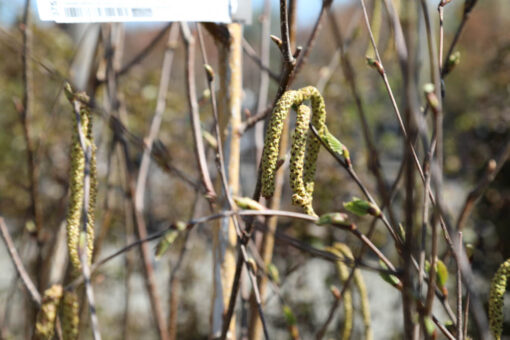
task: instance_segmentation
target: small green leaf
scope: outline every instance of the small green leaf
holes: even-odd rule
[[[438,259],[437,261],[436,268],[438,279],[438,283],[440,287],[441,288],[445,287],[446,284],[448,279],[448,270],[444,262]]]
[[[288,305],[283,305],[283,313],[287,324],[291,326],[295,325],[297,324],[297,320],[294,314],[291,309]]]
[[[179,221],[178,220],[172,228],[165,233],[156,246],[155,255],[156,259],[161,258],[175,241],[181,232],[186,229],[187,225],[185,222]]]
[[[439,287],[439,288],[444,289],[446,285],[448,278],[448,274],[449,276],[448,270],[444,262],[439,259],[437,259],[435,267],[435,269],[437,277],[437,283]],[[430,274],[430,262],[426,259],[425,266],[425,271]]]
[[[233,198],[235,203],[240,209],[255,210],[264,210],[266,209],[263,205],[256,201],[248,197],[242,197],[234,196]]]
[[[203,129],[202,130],[202,136],[207,143],[211,148],[216,149],[217,147],[217,141],[215,137],[210,133],[207,131]]]
[[[432,336],[435,330],[435,325],[432,319],[428,316],[427,315],[424,319],[425,330],[429,336]]]
[[[397,233],[402,241],[405,242],[405,229],[401,223],[400,222],[397,229]]]
[[[382,279],[390,284],[395,287],[399,287],[401,284],[401,282],[399,278],[394,275],[383,272],[381,272],[380,275]],[[380,259],[379,263],[382,269],[387,270],[388,270],[388,268],[386,264],[382,261]]]
[[[273,263],[269,263],[266,268],[268,275],[271,279],[273,281],[278,285],[280,284],[280,281],[279,272],[277,268]]]
[[[338,212],[334,212],[332,213],[328,213],[321,215],[318,221],[317,220],[317,225],[323,225],[330,224],[343,226],[347,227],[351,225],[351,223],[348,218],[347,214]]]
[[[343,151],[347,149],[346,148],[334,135],[330,133],[328,129],[325,126],[325,131],[321,138],[331,151],[332,151],[341,156],[345,156]]]
[[[364,216],[368,214],[375,216],[380,216],[381,212],[377,206],[371,203],[361,199],[355,197],[349,202],[344,202],[344,207],[350,212],[359,216]]]

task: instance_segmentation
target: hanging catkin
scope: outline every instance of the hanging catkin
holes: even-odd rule
[[[489,299],[489,322],[491,330],[496,340],[501,339],[503,328],[503,318],[504,296],[506,290],[507,282],[510,276],[510,258],[503,263],[499,267],[492,280]]]
[[[321,135],[325,130],[326,111],[323,98],[315,87],[309,86],[298,90],[285,92],[275,105],[267,130],[262,158],[262,188],[261,192],[264,197],[269,198],[273,196],[275,185],[275,174],[277,166],[280,142],[283,126],[289,110],[293,107],[298,110],[296,125],[296,130],[293,135],[292,148],[293,157],[290,164],[291,176],[291,185],[294,192],[293,199],[294,204],[303,207],[306,213],[315,216],[312,206],[312,200],[317,159],[320,147],[320,142],[309,129],[309,120]],[[312,114],[310,118],[309,108],[301,104],[306,100],[311,100]]]
[[[70,192],[70,198],[67,216],[67,238],[69,255],[75,274],[81,271],[80,259],[78,250],[79,246],[80,228],[82,215],[84,194],[85,162],[85,154],[82,146],[80,142],[79,127],[84,138],[85,147],[89,147],[91,151],[89,163],[90,177],[89,204],[87,208],[87,256],[89,263],[91,262],[94,240],[94,232],[96,189],[97,185],[96,168],[96,152],[92,132],[92,115],[87,104],[89,100],[88,96],[83,93],[74,93],[69,84],[66,84],[65,91],[68,99],[73,107],[77,106],[79,109],[79,116],[73,110],[73,133],[71,151]]]
[[[36,322],[35,333],[35,338],[38,339],[44,340],[53,338],[55,327],[55,323],[57,312],[60,302],[62,296],[63,290],[61,285],[53,285],[44,292],[41,308],[38,313]]]

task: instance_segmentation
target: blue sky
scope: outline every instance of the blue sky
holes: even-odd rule
[[[14,22],[16,16],[21,14],[22,8],[25,2],[24,0],[0,0],[0,25],[8,25]],[[322,0],[298,0],[298,21],[302,24],[311,23],[317,16],[321,6]],[[264,0],[252,0],[252,4],[255,12],[262,7]],[[273,11],[277,12],[279,0],[272,0]],[[31,0],[32,2],[33,13],[36,13],[36,0]],[[335,3],[345,2],[347,0],[337,0]]]

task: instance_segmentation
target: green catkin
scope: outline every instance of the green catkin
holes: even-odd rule
[[[361,311],[363,319],[363,323],[365,328],[365,340],[373,340],[373,335],[371,325],[370,306],[366,286],[362,275],[360,270],[356,269],[354,272],[354,277],[355,285],[359,292],[361,303]],[[355,260],[350,249],[346,244],[342,243],[335,243],[334,248],[338,249],[344,256],[351,260]]]
[[[81,218],[84,194],[84,182],[85,156],[80,142],[78,130],[78,121],[76,116],[73,112],[73,133],[71,151],[70,192],[70,199],[67,217],[67,238],[69,255],[75,274],[81,271],[81,265],[78,251],[79,245]],[[72,105],[79,104],[79,121],[82,133],[85,138],[85,142],[86,146],[91,148],[90,169],[90,179],[89,202],[87,217],[87,257],[90,265],[92,257],[94,238],[95,204],[97,192],[96,159],[96,151],[92,134],[92,115],[87,105],[89,98],[83,93],[74,93],[69,85],[66,85],[66,94]]]
[[[311,122],[321,135],[324,133],[325,127],[326,113],[324,101],[319,91],[311,85],[296,91],[288,91],[283,94],[276,104],[267,130],[262,158],[262,186],[261,190],[262,196],[269,198],[273,196],[275,185],[275,175],[278,159],[279,147],[284,121],[291,107],[300,107],[305,100],[311,100],[312,112]],[[318,141],[308,127],[308,123],[306,123],[306,130],[301,129],[300,133],[307,134],[305,143],[303,135],[299,135],[300,147],[304,149],[299,153],[304,153],[302,176],[302,184],[308,195],[299,194],[302,191],[301,184],[294,191],[297,195],[293,202],[298,205],[302,206],[308,214],[315,215],[311,206],[312,197],[314,189],[314,181],[317,159],[320,148],[320,141]],[[301,117],[298,112],[297,124],[300,128],[304,128],[303,122]],[[298,148],[293,145],[293,151]],[[291,177],[293,172],[291,168]]]
[[[310,196],[313,196],[314,187],[314,183],[318,154],[321,146],[320,142],[315,136],[311,130],[308,133],[308,138],[306,148],[306,155],[304,165],[304,171],[303,176],[306,188]],[[311,119],[312,125],[316,128],[320,135],[324,135],[326,124],[326,110],[323,98],[319,91],[314,86],[309,86],[300,90],[303,95],[304,100],[309,99],[311,100],[313,114]]]
[[[78,298],[77,294],[73,291],[65,291],[63,297],[62,301],[61,316],[62,334],[64,340],[75,340],[78,338],[79,316],[79,305]]]
[[[303,177],[304,164],[307,138],[308,127],[310,120],[310,109],[304,105],[299,105],[297,112],[296,126],[292,136],[292,142],[290,164],[290,179],[291,189],[293,190],[292,201],[294,205],[301,206],[307,214],[316,216],[312,206],[312,197],[306,189]]]
[[[266,134],[262,158],[262,196],[269,198],[273,195],[275,188],[275,175],[278,158],[279,146],[284,123],[288,112],[292,106],[302,98],[298,91],[286,91],[277,102],[273,111]]]
[[[503,312],[504,296],[506,289],[507,282],[510,277],[510,258],[503,263],[502,263],[492,279],[489,298],[489,322],[491,330],[496,340],[500,340],[501,338],[503,327]]]
[[[54,334],[56,316],[59,304],[62,296],[63,290],[61,285],[54,285],[47,289],[44,294],[40,311],[38,312],[35,329],[35,338],[41,340],[52,339]]]
[[[344,326],[341,340],[346,340],[350,339],[352,331],[353,325],[353,305],[351,289],[348,288],[345,292],[343,297],[344,315]],[[338,276],[341,282],[344,283],[346,282],[349,276],[349,268],[342,260],[346,258],[342,252],[335,247],[328,247],[324,249],[332,253],[340,259],[340,260],[336,262],[337,266]]]

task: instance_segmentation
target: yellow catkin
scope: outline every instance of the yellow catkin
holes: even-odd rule
[[[366,287],[361,271],[356,269],[354,272],[354,277],[355,285],[359,292],[361,303],[361,311],[363,319],[363,323],[365,328],[365,340],[372,340],[373,336],[371,324],[370,306]],[[338,249],[344,256],[351,260],[355,260],[350,249],[346,244],[342,243],[335,243],[334,248]]]
[[[346,340],[350,339],[352,331],[353,325],[353,309],[352,294],[349,288],[345,292],[343,297],[344,317],[344,326],[342,336],[342,340]],[[347,265],[342,261],[345,257],[342,252],[334,247],[327,247],[326,250],[332,253],[341,259],[341,260],[337,261],[337,266],[338,276],[341,282],[345,283],[349,276],[349,269]]]
[[[506,289],[507,281],[510,277],[510,258],[503,263],[502,263],[492,279],[489,298],[489,322],[491,330],[496,340],[500,340],[501,338],[503,327],[503,316],[504,296]]]
[[[75,273],[81,271],[81,265],[78,251],[79,243],[81,219],[84,194],[84,185],[85,155],[79,138],[78,127],[78,120],[73,111],[73,133],[71,151],[70,192],[70,199],[67,217],[67,237],[69,256]],[[95,205],[97,193],[96,158],[96,151],[93,139],[92,130],[92,115],[87,105],[89,98],[83,93],[74,93],[70,85],[66,85],[66,95],[74,108],[75,103],[79,105],[79,121],[82,133],[85,138],[85,142],[86,146],[91,148],[90,169],[90,180],[89,203],[87,217],[87,252],[89,263],[92,257],[94,237]]]
[[[61,320],[63,339],[66,340],[75,340],[78,338],[79,316],[79,305],[78,298],[77,294],[73,291],[65,291],[63,297],[62,301],[61,316]]]
[[[292,201],[294,205],[301,206],[307,214],[316,216],[312,206],[312,197],[306,189],[303,177],[304,164],[307,138],[308,128],[310,120],[310,109],[305,105],[300,105],[297,111],[296,126],[292,136],[292,142],[290,164],[290,180],[291,188],[294,193],[292,196]]]
[[[54,334],[56,316],[59,304],[62,296],[63,290],[61,285],[53,285],[44,292],[41,308],[38,313],[36,322],[35,331],[35,338],[41,340],[52,339]]]
[[[278,158],[279,148],[284,122],[291,107],[302,98],[298,91],[286,91],[277,102],[273,111],[266,134],[262,158],[262,196],[269,198],[273,195],[275,188],[275,175]]]
[[[321,135],[325,132],[326,111],[324,101],[319,91],[315,87],[309,86],[296,91],[288,91],[283,94],[276,104],[267,130],[262,158],[262,178],[261,180],[262,188],[261,192],[264,197],[269,198],[273,196],[275,185],[275,174],[277,165],[280,141],[284,122],[289,111],[292,107],[297,108],[305,101],[310,99],[312,110],[311,122]],[[310,203],[302,204],[303,202],[297,204],[303,206],[308,214],[315,215],[311,207],[311,199],[313,195],[317,159],[320,148],[320,143],[307,126],[306,131],[300,130],[307,135],[305,143],[301,134],[298,139],[304,155],[302,175],[303,184],[310,199]],[[299,114],[297,124],[299,128],[304,128]],[[306,199],[305,195],[299,195],[294,202],[301,200]],[[298,148],[293,146],[294,151]]]
[[[306,149],[306,155],[304,165],[304,171],[303,176],[306,187],[309,194],[312,195],[314,190],[314,182],[317,160],[320,148],[320,141],[316,138],[311,130],[308,132],[308,139]],[[324,134],[325,130],[326,116],[326,110],[323,98],[319,91],[314,86],[308,86],[300,90],[305,100],[311,99],[312,110],[313,114],[311,119],[312,125],[316,128],[320,135]]]

